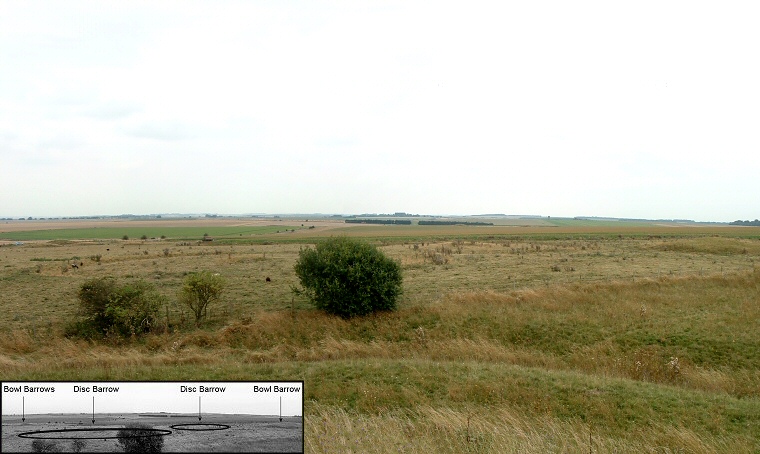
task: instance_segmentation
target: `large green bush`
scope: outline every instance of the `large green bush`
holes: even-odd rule
[[[400,265],[395,261],[387,257],[375,247],[361,241],[343,237],[329,239],[317,244],[316,249],[307,248],[300,251],[295,271],[303,288],[297,291],[305,293],[317,308],[345,318],[364,315],[378,311],[395,310],[402,290],[402,277]]]
[[[111,335],[126,336],[146,333],[155,328],[159,310],[164,301],[163,297],[158,293],[154,286],[143,281],[138,281],[121,285],[113,277],[103,277],[89,280],[82,284],[78,293],[81,314],[84,318],[70,327],[70,334],[76,334],[88,337]]]

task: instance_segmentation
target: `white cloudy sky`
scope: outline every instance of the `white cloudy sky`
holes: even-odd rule
[[[134,213],[352,213],[401,211],[431,214],[505,213],[562,216],[590,215],[728,221],[760,217],[760,135],[760,7],[751,2],[597,1],[482,2],[348,1],[146,1],[112,2],[1,0],[0,5],[0,216],[62,216]]]

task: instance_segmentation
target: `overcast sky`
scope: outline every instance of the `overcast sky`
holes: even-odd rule
[[[589,1],[440,2],[388,1],[147,1],[112,2],[1,0],[0,5],[0,216],[64,216],[134,213],[379,213],[584,215],[729,221],[760,218],[760,82],[760,8],[755,2]]]

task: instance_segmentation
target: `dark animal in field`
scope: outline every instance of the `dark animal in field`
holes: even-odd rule
[[[270,277],[266,277],[265,281],[267,282],[271,282],[271,281]]]

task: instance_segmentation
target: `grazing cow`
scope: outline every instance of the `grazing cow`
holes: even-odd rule
[[[78,269],[79,267],[80,266],[76,263],[72,263],[71,266],[74,269]]]

